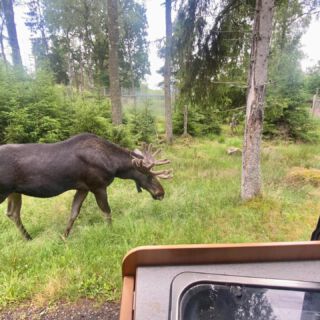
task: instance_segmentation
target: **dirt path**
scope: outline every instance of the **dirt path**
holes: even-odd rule
[[[3,320],[71,320],[83,320],[87,319],[98,320],[102,319],[107,320],[119,320],[119,304],[107,302],[100,304],[98,304],[94,301],[86,299],[82,299],[74,303],[65,303],[61,302],[56,304],[53,306],[42,307],[30,306],[25,306],[11,309],[0,311],[0,319]]]

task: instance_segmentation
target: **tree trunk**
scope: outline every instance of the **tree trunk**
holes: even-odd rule
[[[189,135],[188,134],[188,107],[186,104],[184,107],[184,124],[183,129],[184,127],[183,134],[185,136]]]
[[[133,63],[132,59],[131,48],[131,44],[128,49],[128,53],[130,68],[131,92],[133,100],[133,103],[134,111],[136,111],[137,107],[136,91],[134,79]]]
[[[1,17],[0,32],[0,44],[1,56],[6,66],[7,64],[7,60],[5,52],[3,39],[4,37],[3,35],[4,21],[3,17]]]
[[[45,55],[47,56],[49,52],[49,47],[45,31],[45,21],[41,4],[39,0],[37,0],[36,5],[37,3],[38,19],[38,24],[40,29],[42,44],[44,47],[45,51]]]
[[[263,126],[265,86],[267,79],[267,68],[269,48],[272,29],[272,20],[273,16],[274,0],[256,0],[256,7],[251,54],[251,59],[248,86],[245,128],[244,139],[244,144],[242,162],[242,171],[241,196],[243,200],[249,200],[256,196],[260,195],[262,190],[261,174],[260,169],[260,150]]]
[[[118,14],[118,0],[107,0],[108,23],[109,39],[109,69],[110,91],[110,96],[112,108],[112,123],[115,125],[120,125],[122,122],[122,116],[121,93],[119,77],[119,66],[118,49],[119,37]]]
[[[131,79],[131,87],[133,102],[133,107],[135,112],[137,109],[137,103],[136,90],[135,86],[134,81],[135,80]]]
[[[168,143],[172,143],[173,138],[172,121],[171,93],[171,55],[172,33],[171,7],[171,0],[166,0],[165,4],[166,18],[166,36],[165,59],[164,78],[165,100],[165,111],[166,133],[166,139]]]
[[[9,39],[9,43],[12,51],[12,61],[15,66],[22,66],[22,63],[20,51],[17,35],[15,22],[14,17],[13,3],[12,0],[1,0],[3,10],[5,18],[8,35]]]

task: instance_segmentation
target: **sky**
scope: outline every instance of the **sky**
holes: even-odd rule
[[[160,5],[165,1],[145,0],[145,3],[147,11],[147,15],[149,30],[148,29],[149,51],[149,55],[150,67],[151,75],[146,77],[146,82],[150,88],[154,89],[158,89],[158,84],[163,81],[163,77],[156,72],[164,65],[164,60],[159,58],[157,54],[158,49],[155,40],[161,39],[165,37],[165,9],[164,5]]]
[[[320,59],[320,18],[319,20],[313,19],[313,20],[308,30],[304,35],[302,38],[302,46],[303,50],[307,56],[302,62],[302,68],[305,70],[309,67],[316,64]]]
[[[165,34],[165,7],[161,4],[165,1],[161,0],[141,0],[145,3],[147,11],[147,16],[149,28],[148,33],[148,38],[150,45],[149,52],[149,56],[151,75],[146,76],[146,82],[150,88],[157,89],[158,85],[164,79],[156,72],[163,66],[164,61],[158,57],[157,52],[156,40],[164,38]],[[314,18],[308,30],[304,35],[302,39],[302,47],[306,56],[301,63],[304,70],[313,65],[318,61],[320,61],[320,43],[319,39],[320,27],[320,20],[316,21]],[[31,47],[29,38],[30,36],[28,29],[24,26],[25,12],[25,8],[22,6],[17,6],[15,11],[16,17],[16,22],[19,42],[22,55],[23,63],[29,70],[33,70],[33,59],[31,53]]]

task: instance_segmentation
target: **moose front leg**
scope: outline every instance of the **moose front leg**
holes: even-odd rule
[[[99,207],[104,214],[108,223],[110,224],[112,223],[111,214],[111,210],[108,203],[106,190],[104,189],[98,189],[100,190],[96,190],[93,192],[95,196],[96,201]]]
[[[21,194],[13,193],[8,196],[8,203],[7,216],[13,221],[20,231],[25,239],[28,240],[32,240],[32,238],[26,230],[22,223],[20,215],[22,203],[22,198]]]
[[[64,235],[66,237],[68,237],[69,234],[74,223],[74,222],[78,216],[82,205],[88,193],[88,191],[78,190],[75,195],[73,201],[72,206],[71,215],[69,219],[68,224],[65,230]]]

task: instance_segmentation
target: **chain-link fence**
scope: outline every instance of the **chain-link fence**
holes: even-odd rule
[[[165,102],[164,95],[160,89],[159,92],[152,92],[144,90],[135,89],[134,91],[129,89],[123,88],[125,89],[121,89],[121,99],[124,110],[140,110],[143,108],[147,107],[151,110],[154,115],[160,116],[164,116],[164,108]],[[110,96],[108,89],[104,89],[103,94],[108,97]]]

